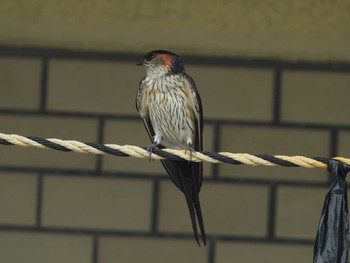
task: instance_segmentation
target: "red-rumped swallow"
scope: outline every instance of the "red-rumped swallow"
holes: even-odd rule
[[[182,60],[179,56],[171,52],[163,50],[157,50],[146,54],[142,63],[137,64],[145,66],[146,71],[146,75],[140,82],[136,97],[136,107],[144,122],[147,132],[153,143],[151,147],[168,148],[180,150],[189,150],[192,157],[192,152],[203,150],[202,149],[203,117],[201,100],[194,81],[190,76],[186,74]],[[195,238],[198,244],[200,245],[197,228],[196,218],[197,218],[203,243],[206,245],[206,237],[199,198],[199,193],[201,188],[203,176],[203,164],[196,162],[163,160],[162,163],[174,184],[184,193],[188,207],[190,215]]]

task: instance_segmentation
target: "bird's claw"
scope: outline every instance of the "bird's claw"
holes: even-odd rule
[[[147,150],[149,154],[149,160],[150,162],[154,160],[152,157],[152,154],[153,150],[156,150],[154,149],[158,150],[158,148],[156,144],[154,144],[150,145],[148,148],[147,146]]]
[[[189,147],[189,148],[185,150],[185,153],[186,155],[188,150],[190,153],[190,158],[189,162],[192,162],[193,153],[194,154],[197,152],[191,147]]]

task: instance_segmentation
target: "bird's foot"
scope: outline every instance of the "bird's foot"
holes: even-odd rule
[[[147,146],[147,150],[149,154],[149,160],[150,162],[155,160],[152,158],[152,153],[154,150],[158,150],[157,144],[154,143],[148,147]]]
[[[189,162],[192,162],[193,153],[194,154],[197,152],[191,147],[189,147],[189,148],[185,150],[185,153],[186,155],[188,150],[190,154],[190,158]]]

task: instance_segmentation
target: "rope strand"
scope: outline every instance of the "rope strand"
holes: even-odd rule
[[[34,147],[44,149],[52,149],[60,151],[85,153],[94,154],[108,154],[123,157],[149,158],[150,154],[147,150],[147,147],[141,147],[130,145],[104,144],[92,143],[85,143],[73,140],[64,140],[52,138],[48,139],[31,136],[26,137],[14,134],[6,134],[0,133],[0,144],[5,145],[14,145],[26,147]],[[350,165],[350,159],[342,157],[327,158],[323,157],[288,156],[282,155],[256,154],[221,152],[196,151],[192,156],[191,162],[225,163],[237,165],[242,164],[254,166],[258,165],[271,166],[299,167],[312,168],[327,168],[328,162],[332,159],[340,161],[346,164]],[[152,159],[169,159],[175,161],[190,161],[190,157],[189,151],[169,149],[155,149],[152,149]]]

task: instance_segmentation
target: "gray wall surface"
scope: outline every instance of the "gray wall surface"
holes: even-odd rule
[[[143,68],[135,66],[146,52],[155,49],[168,49],[182,56],[188,73],[194,78],[202,98],[204,113],[204,150],[217,151],[316,156],[350,156],[350,98],[349,1],[245,1],[195,2],[177,1],[172,3],[153,1],[22,1],[16,0],[0,3],[0,132],[80,141],[148,146],[150,142],[135,108],[135,96],[138,84],[145,73]],[[194,263],[257,262],[262,263],[285,262],[311,262],[314,241],[325,194],[328,190],[330,178],[325,169],[237,166],[225,164],[216,165],[205,163],[203,185],[200,196],[208,238],[208,246],[199,248],[194,240],[184,196],[170,181],[160,162],[143,159],[100,156],[0,145],[0,262],[53,263],[171,262]]]

